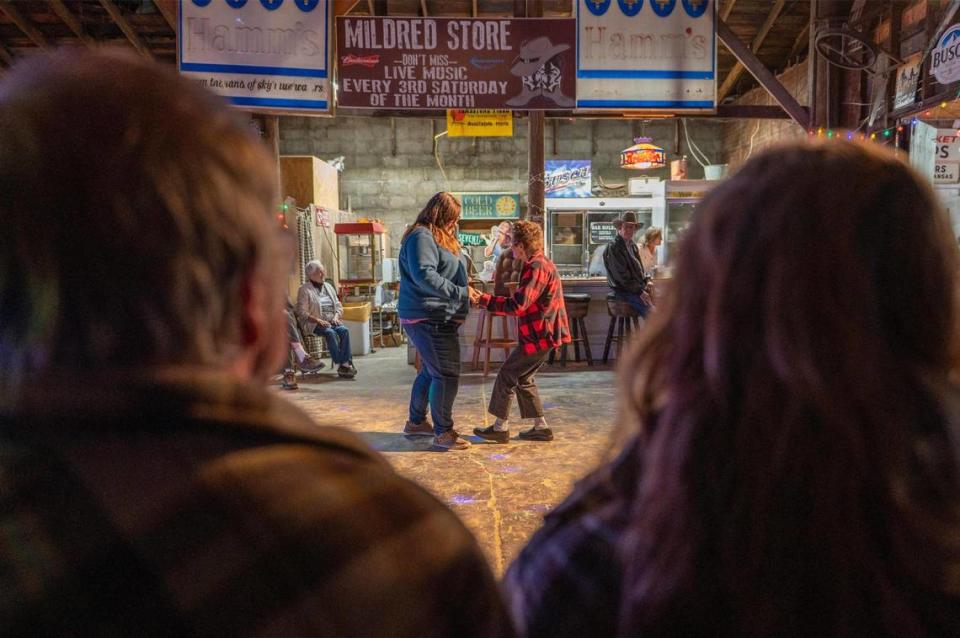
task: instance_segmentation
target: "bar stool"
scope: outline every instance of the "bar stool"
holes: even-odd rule
[[[571,343],[560,346],[560,367],[565,367],[567,360],[567,345],[573,345],[575,362],[580,362],[580,343],[582,343],[588,366],[593,366],[592,354],[589,342],[587,330],[584,319],[587,315],[589,310],[590,295],[581,293],[565,293],[563,297],[567,315],[570,322],[572,337]],[[552,365],[555,359],[556,349],[550,352],[548,363]]]
[[[485,309],[480,309],[478,313],[478,320],[474,342],[474,349],[472,359],[472,368],[477,371],[482,350],[484,354],[483,376],[486,377],[489,372],[491,349],[503,349],[504,355],[504,361],[508,357],[512,348],[518,345],[518,341],[511,337],[510,324],[510,318],[506,315],[491,312]],[[503,292],[509,296],[515,292],[517,286],[516,282],[507,282]],[[500,335],[494,335],[493,329],[499,317]]]
[[[602,359],[603,363],[607,363],[611,344],[616,342],[616,358],[620,360],[621,346],[629,336],[632,330],[639,328],[640,317],[638,312],[627,302],[617,299],[613,293],[608,293],[606,300],[608,313],[610,321]]]

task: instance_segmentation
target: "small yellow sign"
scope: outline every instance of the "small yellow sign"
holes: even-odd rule
[[[513,137],[513,127],[512,112],[508,110],[447,110],[447,130],[448,136],[502,136]]]

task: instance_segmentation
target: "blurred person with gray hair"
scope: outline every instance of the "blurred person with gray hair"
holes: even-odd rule
[[[401,477],[357,436],[336,428],[319,426],[263,384],[285,356],[283,283],[294,247],[283,239],[271,216],[278,200],[274,163],[240,116],[211,93],[170,70],[127,54],[70,50],[22,61],[0,84],[0,369],[0,635],[415,636],[509,636],[513,634],[488,566],[475,541],[453,513],[422,489]]]

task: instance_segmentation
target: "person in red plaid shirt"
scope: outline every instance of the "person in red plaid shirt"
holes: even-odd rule
[[[502,443],[509,441],[508,419],[511,397],[516,394],[522,418],[534,418],[533,427],[518,434],[524,440],[551,441],[553,434],[546,422],[534,377],[551,350],[571,340],[561,283],[555,266],[543,253],[543,234],[539,225],[529,221],[520,221],[513,226],[512,247],[514,258],[524,262],[516,292],[512,297],[496,296],[470,289],[471,301],[491,312],[518,316],[519,346],[513,350],[501,367],[495,381],[488,410],[497,420],[487,428],[475,428],[474,433],[481,438]]]

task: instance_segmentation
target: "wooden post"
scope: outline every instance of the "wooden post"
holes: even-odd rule
[[[545,171],[544,145],[545,127],[545,111],[528,111],[528,140],[529,144],[528,157],[528,195],[527,218],[545,226],[545,211],[544,207],[545,191],[544,175]],[[543,17],[543,0],[527,0],[527,17]]]
[[[263,128],[263,139],[274,161],[276,179],[278,192],[281,198],[284,196],[282,185],[282,179],[280,170],[279,149],[279,117],[276,115],[265,115],[256,116],[261,120]]]

